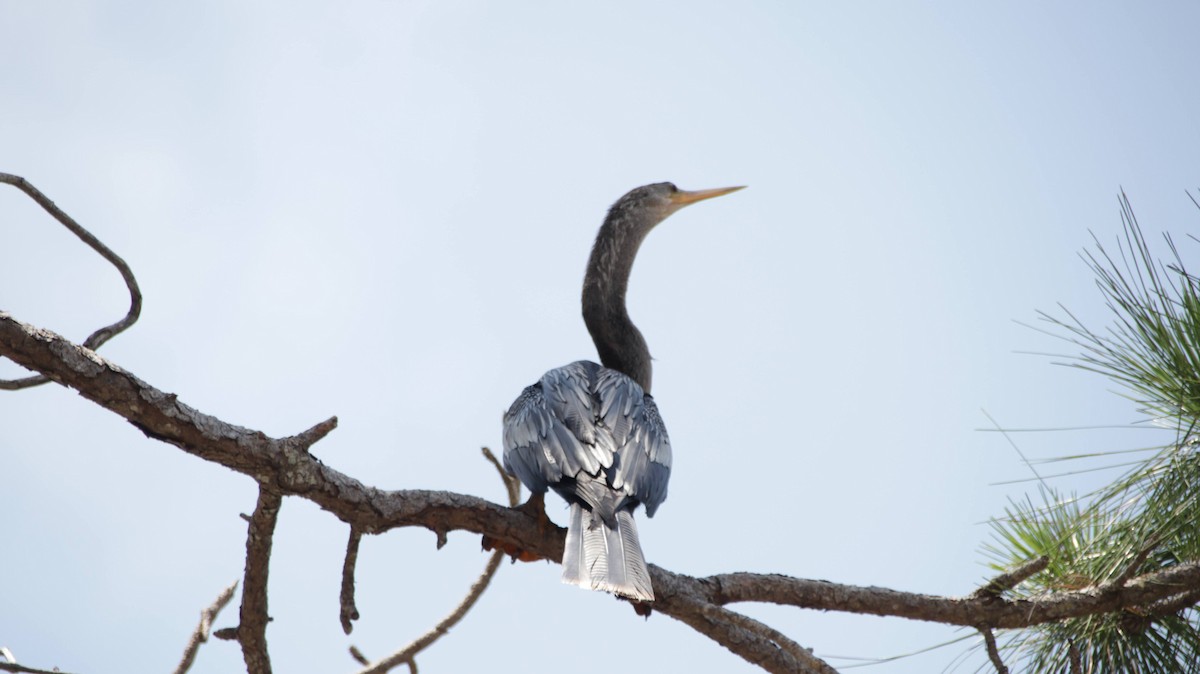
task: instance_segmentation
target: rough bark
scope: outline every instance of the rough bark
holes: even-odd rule
[[[444,536],[447,531],[464,530],[482,534],[550,560],[561,561],[565,530],[542,523],[532,514],[469,495],[434,490],[385,491],[371,487],[323,464],[306,450],[337,425],[333,417],[298,435],[276,439],[254,430],[236,426],[188,407],[173,394],[162,392],[92,351],[48,331],[21,323],[0,311],[0,354],[42,374],[121,416],[149,436],[256,479],[276,510],[282,495],[309,499],[360,532],[378,534],[397,527],[420,526]],[[766,602],[802,608],[899,617],[989,630],[1022,627],[1087,615],[1176,604],[1182,596],[1193,602],[1200,590],[1200,563],[1188,563],[1102,585],[1050,594],[1031,600],[1009,600],[1002,594],[1043,567],[1036,560],[963,597],[944,597],[767,574],[733,573],[697,578],[650,566],[656,598],[653,609],[686,623],[743,658],[771,672],[830,672],[834,670],[790,639],[763,624],[723,607],[736,602]],[[251,592],[250,554],[244,592]],[[265,619],[265,594],[260,617]]]

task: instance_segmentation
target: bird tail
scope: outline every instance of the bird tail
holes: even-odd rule
[[[616,527],[611,527],[599,517],[575,502],[570,506],[570,517],[563,560],[563,582],[594,590],[601,590],[639,601],[653,601],[654,597],[649,574],[640,545],[632,512],[623,508],[615,513]]]

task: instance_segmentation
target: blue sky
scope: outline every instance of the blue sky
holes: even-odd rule
[[[985,522],[1030,485],[996,483],[1030,476],[981,410],[1008,427],[1121,424],[1141,419],[1108,382],[1018,351],[1067,352],[1069,346],[1020,325],[1061,303],[1097,326],[1108,318],[1078,251],[1120,233],[1116,195],[1123,186],[1150,237],[1166,229],[1182,241],[1199,220],[1185,192],[1200,185],[1200,96],[1194,82],[1200,9],[1193,4],[1043,3],[447,3],[394,1],[339,3],[0,3],[0,170],[27,177],[132,264],[147,298],[141,323],[101,350],[110,359],[203,411],[280,436],[337,413],[342,426],[313,451],[330,465],[380,488],[440,488],[502,499],[502,488],[477,448],[500,445],[500,416],[520,390],[550,368],[595,355],[577,307],[584,261],[606,207],[632,186],[667,179],[689,189],[748,184],[748,190],[677,213],[646,240],[630,283],[630,311],[656,356],[655,393],[676,450],[671,496],[653,520],[639,522],[648,561],[685,574],[751,570],[941,594],[968,594],[984,577]],[[236,515],[254,508],[253,481],[145,438],[122,420],[62,389],[49,387],[0,397],[3,530],[14,551],[0,562],[6,585],[0,640],[27,664],[90,673],[173,667],[201,608],[243,571],[244,524]],[[428,531],[397,531],[363,541],[358,582],[362,619],[349,639],[336,624],[344,527],[307,502],[286,500],[272,564],[270,645],[278,671],[352,671],[349,643],[378,658],[424,631],[456,603],[485,562],[476,536],[458,533],[438,552]],[[537,672],[569,660],[580,673],[612,670],[589,643],[599,633],[631,671],[754,671],[671,618],[638,619],[621,603],[559,584],[554,565],[504,566],[474,613],[419,661],[423,671],[475,671],[498,659]],[[0,191],[0,309],[78,340],[125,311],[118,276],[12,189]],[[823,656],[886,657],[947,641],[963,633],[942,626],[755,606],[744,607]],[[1014,435],[1031,457],[1150,443],[1131,430]],[[873,672],[937,672],[965,647],[873,667]],[[193,672],[230,671],[242,662],[234,644],[205,645]],[[1092,476],[1059,482],[1085,489]]]

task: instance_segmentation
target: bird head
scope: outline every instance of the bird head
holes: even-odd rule
[[[724,195],[745,188],[740,186],[691,191],[679,189],[671,182],[663,182],[646,185],[633,189],[618,200],[612,208],[612,214],[637,215],[632,219],[640,222],[649,229],[685,206],[704,200]]]

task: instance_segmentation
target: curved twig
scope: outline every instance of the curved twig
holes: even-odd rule
[[[124,260],[62,210],[39,190],[22,177],[0,172],[0,183],[11,185],[22,191],[59,222],[116,268],[124,280],[130,295],[130,306],[125,316],[117,322],[94,331],[83,343],[85,347],[94,350],[135,323],[139,317],[142,305],[142,295],[132,270]],[[0,380],[0,390],[17,390],[44,384],[50,380],[44,373],[14,380]]]
[[[201,612],[201,618],[186,647],[180,663],[174,671],[174,674],[185,674],[191,667],[201,644],[208,640],[212,624],[218,614],[231,600],[239,581],[235,582],[223,590],[212,604]]]
[[[396,652],[376,663],[370,664],[364,662],[365,668],[360,670],[360,674],[383,674],[401,664],[408,664],[411,674],[416,672],[415,656],[448,632],[451,627],[463,618],[484,592],[497,571],[505,553],[501,550],[496,550],[490,557],[482,573],[469,589],[468,593],[455,609],[428,632]],[[519,505],[520,489],[520,482],[504,470],[500,463],[488,448],[484,447],[482,451],[485,457],[497,470],[506,488],[510,507]],[[352,654],[358,649],[352,649]]]
[[[382,674],[402,664],[407,664],[415,671],[415,656],[448,632],[451,627],[462,619],[482,594],[497,570],[504,556],[502,551],[498,550],[492,553],[482,574],[471,587],[467,595],[453,611],[427,632],[396,652],[362,669],[359,674]]]
[[[515,507],[520,504],[520,498],[521,482],[515,476],[511,475],[504,469],[499,461],[489,448],[485,447],[480,449],[485,458],[494,466],[505,485],[510,507]]]

